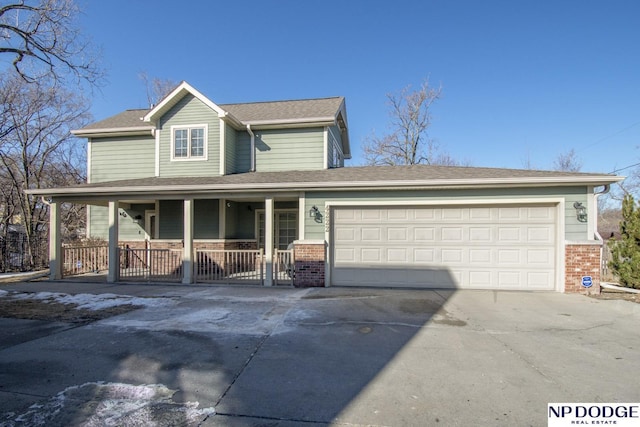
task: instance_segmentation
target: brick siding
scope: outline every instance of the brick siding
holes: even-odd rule
[[[325,287],[325,273],[326,245],[322,243],[307,244],[303,243],[296,243],[294,247],[295,269],[295,287]]]
[[[600,244],[567,244],[565,247],[565,293],[575,293],[600,294],[601,248]],[[581,283],[583,276],[592,276],[593,285],[589,288],[583,287]]]

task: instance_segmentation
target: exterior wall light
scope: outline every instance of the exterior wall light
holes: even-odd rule
[[[316,223],[322,223],[322,219],[323,217],[317,206],[314,205],[309,211],[309,216],[314,219]]]
[[[587,222],[588,215],[587,214],[587,208],[580,202],[574,202],[573,206],[576,210],[576,212],[577,218],[579,222]]]

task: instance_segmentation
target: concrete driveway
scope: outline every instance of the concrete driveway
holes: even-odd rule
[[[76,390],[76,397],[90,393],[101,382],[140,386],[164,387],[172,405],[187,402],[190,408],[214,408],[191,425],[220,426],[366,425],[382,426],[466,425],[547,426],[547,402],[639,402],[640,388],[637,378],[640,344],[640,305],[622,301],[600,301],[583,296],[552,293],[354,289],[283,289],[90,284],[44,282],[0,287],[4,290],[53,291],[72,293],[115,293],[160,299],[166,302],[82,326],[52,322],[0,319],[0,425],[24,425],[24,414],[59,399],[62,391]],[[47,425],[81,424],[95,406],[65,406],[67,413],[48,420]],[[184,419],[175,414],[170,424],[191,424]],[[90,383],[92,388],[77,388]]]

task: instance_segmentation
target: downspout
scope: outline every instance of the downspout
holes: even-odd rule
[[[251,129],[251,125],[247,123],[246,127],[247,131],[249,134],[251,138],[251,159],[250,172],[255,172],[256,170],[255,147],[255,136],[252,130]]]
[[[596,213],[594,221],[594,226],[595,236],[599,241],[603,242],[604,240],[598,231],[598,217],[597,213],[598,209],[598,197],[605,194],[609,193],[610,189],[610,184],[605,184],[603,190],[599,192],[595,192],[594,195],[594,199],[595,209]]]
[[[605,184],[603,190],[599,192],[594,192],[594,203],[596,215],[594,221],[594,233],[597,240],[601,243],[600,248],[600,276],[602,276],[603,267],[602,262],[604,254],[604,240],[598,231],[598,214],[597,216],[598,208],[598,197],[604,194],[607,194],[610,190],[610,184]],[[600,280],[600,286],[606,288],[608,284],[604,283]]]

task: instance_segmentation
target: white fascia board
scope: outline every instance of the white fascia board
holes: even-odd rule
[[[157,105],[152,109],[143,117],[143,121],[148,122],[152,122],[157,118],[161,116],[169,109],[180,99],[188,93],[189,93],[220,115],[225,113],[225,111],[194,88],[185,81],[184,81],[179,85]]]
[[[39,195],[68,196],[82,194],[102,195],[100,194],[125,195],[152,192],[156,194],[179,193],[193,192],[198,193],[240,192],[261,191],[307,191],[312,190],[319,191],[326,190],[339,191],[362,190],[425,190],[448,189],[503,188],[514,188],[552,186],[598,185],[621,181],[624,177],[612,177],[606,180],[600,176],[589,176],[581,178],[574,177],[534,178],[524,181],[520,178],[490,179],[461,180],[393,181],[366,181],[306,182],[222,184],[176,185],[151,185],[120,187],[96,187],[92,188],[80,187],[49,189],[35,189],[25,190],[25,194]]]
[[[124,136],[147,135],[153,135],[155,128],[154,126],[147,126],[143,127],[114,128],[93,129],[87,130],[79,129],[81,130],[72,130],[71,132],[74,136],[83,137],[103,137]]]
[[[316,117],[310,118],[290,119],[268,120],[255,120],[242,122],[251,126],[254,129],[264,129],[271,126],[286,127],[311,127],[330,126],[335,124],[335,118],[331,116],[326,117]]]

